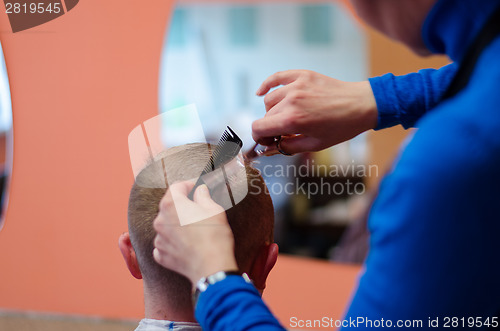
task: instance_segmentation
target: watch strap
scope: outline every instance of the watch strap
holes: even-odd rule
[[[253,283],[249,277],[246,273],[242,273],[238,271],[220,271],[206,277],[202,277],[195,285],[193,289],[193,293],[192,297],[193,301],[193,305],[195,308],[199,297],[201,293],[206,291],[210,285],[212,285],[223,280],[229,276],[240,276],[248,283]]]

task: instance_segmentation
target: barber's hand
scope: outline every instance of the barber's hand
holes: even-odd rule
[[[283,136],[280,146],[283,151],[290,154],[309,151],[318,151],[350,139],[363,132],[376,127],[377,123],[377,106],[369,81],[359,82],[343,82],[312,71],[300,70],[290,70],[273,74],[265,80],[257,91],[257,95],[261,96],[266,95],[264,101],[267,113],[263,118],[255,121],[252,127],[254,140],[262,145],[273,146],[273,137]],[[282,86],[268,93],[270,89],[282,85]]]
[[[234,238],[226,217],[224,209],[212,200],[206,185],[198,187],[194,195],[194,202],[187,197],[194,184],[190,182],[181,182],[171,186],[161,201],[159,213],[154,222],[154,229],[158,232],[154,242],[155,247],[153,254],[156,261],[164,267],[185,275],[194,284],[201,278],[222,270],[238,270],[234,255]],[[180,226],[179,217],[191,217],[204,220],[188,225]]]

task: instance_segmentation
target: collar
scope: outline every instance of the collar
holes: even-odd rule
[[[468,47],[474,40],[489,17],[500,4],[498,0],[438,0],[430,12],[425,21],[423,26],[422,35],[427,47],[434,53],[443,54],[447,54],[454,61],[460,63]]]

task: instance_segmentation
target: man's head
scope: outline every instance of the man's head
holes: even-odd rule
[[[430,52],[425,45],[422,36],[422,26],[428,14],[437,0],[351,0],[359,16],[369,24],[391,38],[403,43],[419,55],[428,55]]]
[[[130,271],[135,277],[144,279],[145,291],[165,297],[169,302],[185,309],[191,308],[190,294],[191,285],[188,279],[157,264],[153,259],[154,240],[156,233],[153,227],[153,222],[157,215],[160,201],[166,192],[169,183],[187,180],[196,179],[205,165],[210,153],[206,144],[189,144],[168,149],[157,157],[155,161],[144,168],[137,177],[130,194],[128,212],[129,233],[123,234],[120,238],[119,245]],[[258,171],[248,165],[240,170],[247,176],[229,176],[231,190],[248,190],[248,194],[235,206],[227,210],[227,217],[235,238],[235,255],[240,271],[249,273],[257,288],[263,289],[268,274],[276,261],[277,255],[277,248],[273,241],[274,218],[273,206],[265,184]],[[168,183],[164,175],[166,173]]]

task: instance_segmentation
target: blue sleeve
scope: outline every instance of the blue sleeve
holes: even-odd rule
[[[453,104],[449,103],[446,110],[436,109],[420,123],[420,128],[406,148],[393,171],[382,182],[379,196],[372,209],[368,225],[371,233],[370,250],[359,285],[346,317],[351,320],[366,319],[368,324],[357,325],[359,329],[369,329],[373,321],[388,320],[394,325],[399,321],[421,321],[423,326],[412,325],[413,329],[434,329],[428,326],[429,320],[439,319],[439,327],[443,328],[447,318],[472,318],[491,318],[500,312],[500,266],[498,262],[500,223],[499,191],[500,183],[500,138],[493,128],[488,130],[489,122],[494,117],[487,114],[479,121],[459,115],[460,106],[473,109],[475,103],[465,104],[461,101]]]
[[[378,110],[378,123],[377,130],[401,124],[405,128],[414,127],[416,122],[428,111],[435,107],[446,90],[454,76],[458,68],[457,64],[453,63],[438,69],[427,69],[421,70],[417,73],[413,73],[401,76],[396,76],[389,74],[369,79],[376,101]]]
[[[259,293],[252,284],[246,283],[242,277],[236,276],[228,276],[227,278],[208,287],[206,291],[200,294],[197,306],[196,305],[195,315],[203,330],[217,331],[228,330],[226,331],[252,330],[261,331],[259,330],[271,331],[278,330],[280,331],[285,330],[276,319],[262,300]]]

